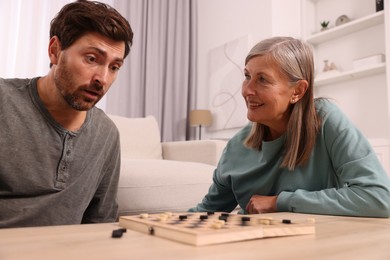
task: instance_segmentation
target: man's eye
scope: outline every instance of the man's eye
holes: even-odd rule
[[[95,62],[96,60],[97,59],[93,56],[90,55],[86,56],[86,60],[91,63]]]
[[[247,74],[244,75],[245,80],[250,80],[250,76]]]
[[[113,66],[112,65],[111,70],[115,72],[120,70],[120,66]]]

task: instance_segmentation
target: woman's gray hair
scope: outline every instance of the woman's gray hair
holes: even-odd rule
[[[313,84],[314,72],[313,52],[311,46],[300,40],[290,37],[275,37],[266,39],[256,44],[249,52],[245,60],[245,64],[254,57],[259,56],[264,56],[269,58],[280,67],[285,76],[287,76],[291,83],[294,83],[301,79],[307,80],[310,86]]]

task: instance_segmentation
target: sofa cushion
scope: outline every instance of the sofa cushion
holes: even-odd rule
[[[196,206],[202,199],[207,192],[212,182],[212,177],[215,167],[210,165],[193,162],[186,162],[166,160],[152,160],[148,159],[140,160],[122,158],[121,174],[118,191],[119,215],[129,215],[145,213],[154,213],[167,211],[176,212],[186,211],[190,208]]]
[[[160,131],[156,120],[154,116],[149,116],[142,118],[129,118],[118,116],[112,115],[108,115],[113,121],[116,125],[120,133],[121,151],[122,157],[132,158],[149,159],[162,159],[162,147],[161,142]]]

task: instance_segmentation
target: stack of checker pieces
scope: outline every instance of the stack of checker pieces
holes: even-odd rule
[[[268,217],[264,217],[260,214],[252,215],[239,215],[220,212],[196,213],[175,213],[168,212],[160,214],[144,214],[120,217],[119,224],[122,227],[187,244],[198,246],[210,245],[271,237],[276,237],[315,234],[315,220],[311,218],[294,220],[290,219],[276,219]]]

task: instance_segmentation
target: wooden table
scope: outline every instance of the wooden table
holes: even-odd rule
[[[390,259],[390,219],[378,219],[312,215],[304,216],[316,218],[316,234],[287,237],[271,238],[199,247],[192,246],[129,230],[120,238],[111,238],[112,230],[120,228],[117,223],[61,226],[0,229],[0,260],[19,259],[65,259],[69,260],[80,259],[199,259],[289,259]],[[286,218],[302,217],[302,214],[288,213],[272,213],[263,215]]]

